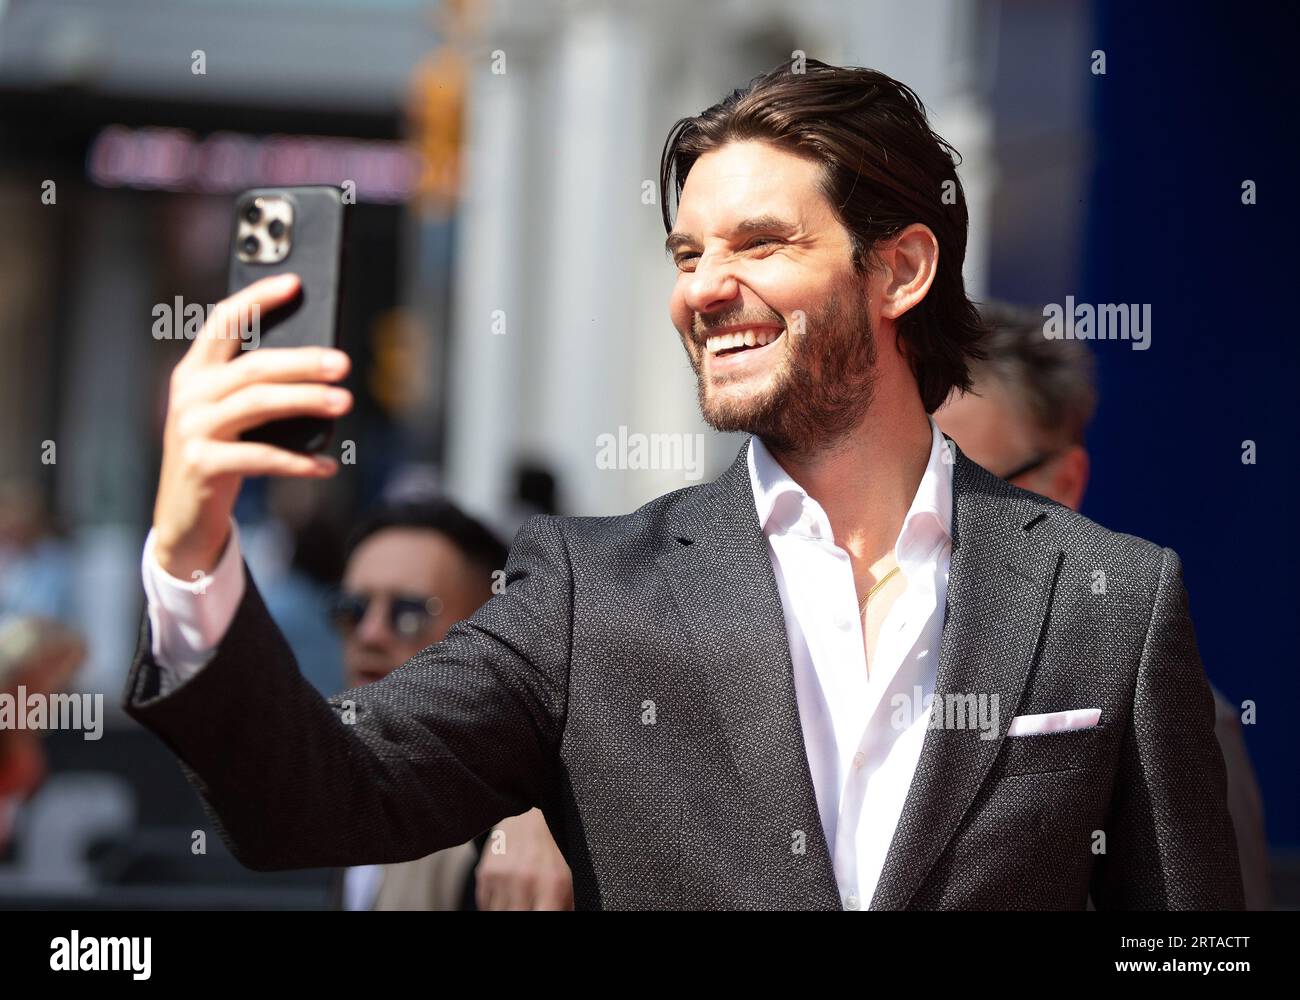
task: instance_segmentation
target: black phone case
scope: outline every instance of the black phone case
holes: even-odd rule
[[[260,279],[282,273],[296,273],[301,279],[301,290],[295,300],[261,317],[258,347],[337,346],[342,292],[342,272],[346,217],[341,188],[326,186],[283,187],[246,190],[237,198],[230,250],[229,292],[234,293]],[[292,202],[294,214],[291,248],[285,259],[271,265],[240,262],[237,252],[238,219],[247,203],[258,196],[278,195]],[[307,454],[323,451],[332,439],[334,420],[321,418],[297,417],[273,421],[244,432],[241,439],[264,442]]]

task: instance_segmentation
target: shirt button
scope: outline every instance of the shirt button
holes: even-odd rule
[[[850,627],[850,622],[846,615],[841,612],[835,612],[833,616],[833,622],[836,627],[841,630],[846,630]]]
[[[815,538],[821,538],[821,531],[820,524],[815,521],[809,522],[808,530],[811,536]]]
[[[859,900],[857,894],[850,894],[845,899],[844,903],[846,910],[853,910],[855,911],[859,909]]]

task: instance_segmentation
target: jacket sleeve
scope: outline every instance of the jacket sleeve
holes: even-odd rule
[[[1178,556],[1166,547],[1131,704],[1131,713],[1123,740],[1106,833],[1106,851],[1095,866],[1091,890],[1097,909],[1243,909],[1243,892],[1234,832],[1228,812],[1224,761],[1214,733],[1214,703],[1197,648]]]
[[[566,708],[572,620],[570,563],[560,520],[536,516],[519,530],[505,568],[505,586],[470,618],[453,626],[443,641],[425,649],[384,679],[325,700],[300,674],[293,654],[269,615],[250,575],[236,615],[211,661],[198,674],[164,696],[159,694],[159,668],[152,660],[147,615],[125,693],[125,711],[158,735],[176,754],[227,845],[244,866],[259,870],[404,862],[469,840],[496,822],[539,804],[555,763]]]

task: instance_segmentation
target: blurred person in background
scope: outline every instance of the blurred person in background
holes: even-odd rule
[[[75,625],[71,555],[67,543],[53,530],[38,491],[27,482],[12,480],[0,484],[0,615],[31,616],[60,621],[68,625]]]
[[[470,617],[492,593],[493,574],[505,564],[507,549],[486,527],[447,500],[390,503],[374,510],[354,532],[333,617],[343,639],[346,686],[351,689],[382,679],[427,646],[440,642],[453,623]],[[352,867],[343,871],[335,902],[349,910],[572,909],[571,875],[538,809],[500,822],[490,833],[410,862]]]
[[[939,426],[974,461],[1014,485],[1079,510],[1092,468],[1084,437],[1095,411],[1097,396],[1092,355],[1083,341],[1044,337],[1042,313],[990,301],[979,310],[989,330],[984,358],[972,363],[973,391],[953,394],[935,414]],[[1269,909],[1268,859],[1260,792],[1243,738],[1237,712],[1220,692],[1212,688],[1215,704],[1215,731],[1226,766],[1229,811],[1236,833],[1247,909]]]
[[[78,635],[55,621],[30,617],[11,617],[0,620],[0,694],[16,699],[53,694],[65,688],[85,657],[85,644]],[[17,812],[22,803],[38,788],[46,773],[45,757],[39,741],[39,733],[28,729],[0,727],[0,857],[7,853]]]
[[[327,609],[343,573],[345,552],[343,535],[336,527],[339,519],[324,508],[322,495],[296,480],[268,480],[260,502],[248,503],[247,526],[241,526],[241,536],[247,547],[250,571],[261,581],[267,607],[294,651],[304,676],[326,697],[338,691],[344,684],[342,641],[321,609]]]

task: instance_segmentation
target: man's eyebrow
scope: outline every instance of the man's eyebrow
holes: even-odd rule
[[[788,234],[794,232],[796,227],[792,222],[772,214],[767,214],[746,219],[737,224],[730,232],[735,237],[743,237],[759,232]],[[669,234],[665,242],[665,253],[671,256],[676,250],[684,246],[697,245],[699,241],[693,234],[674,232]]]

